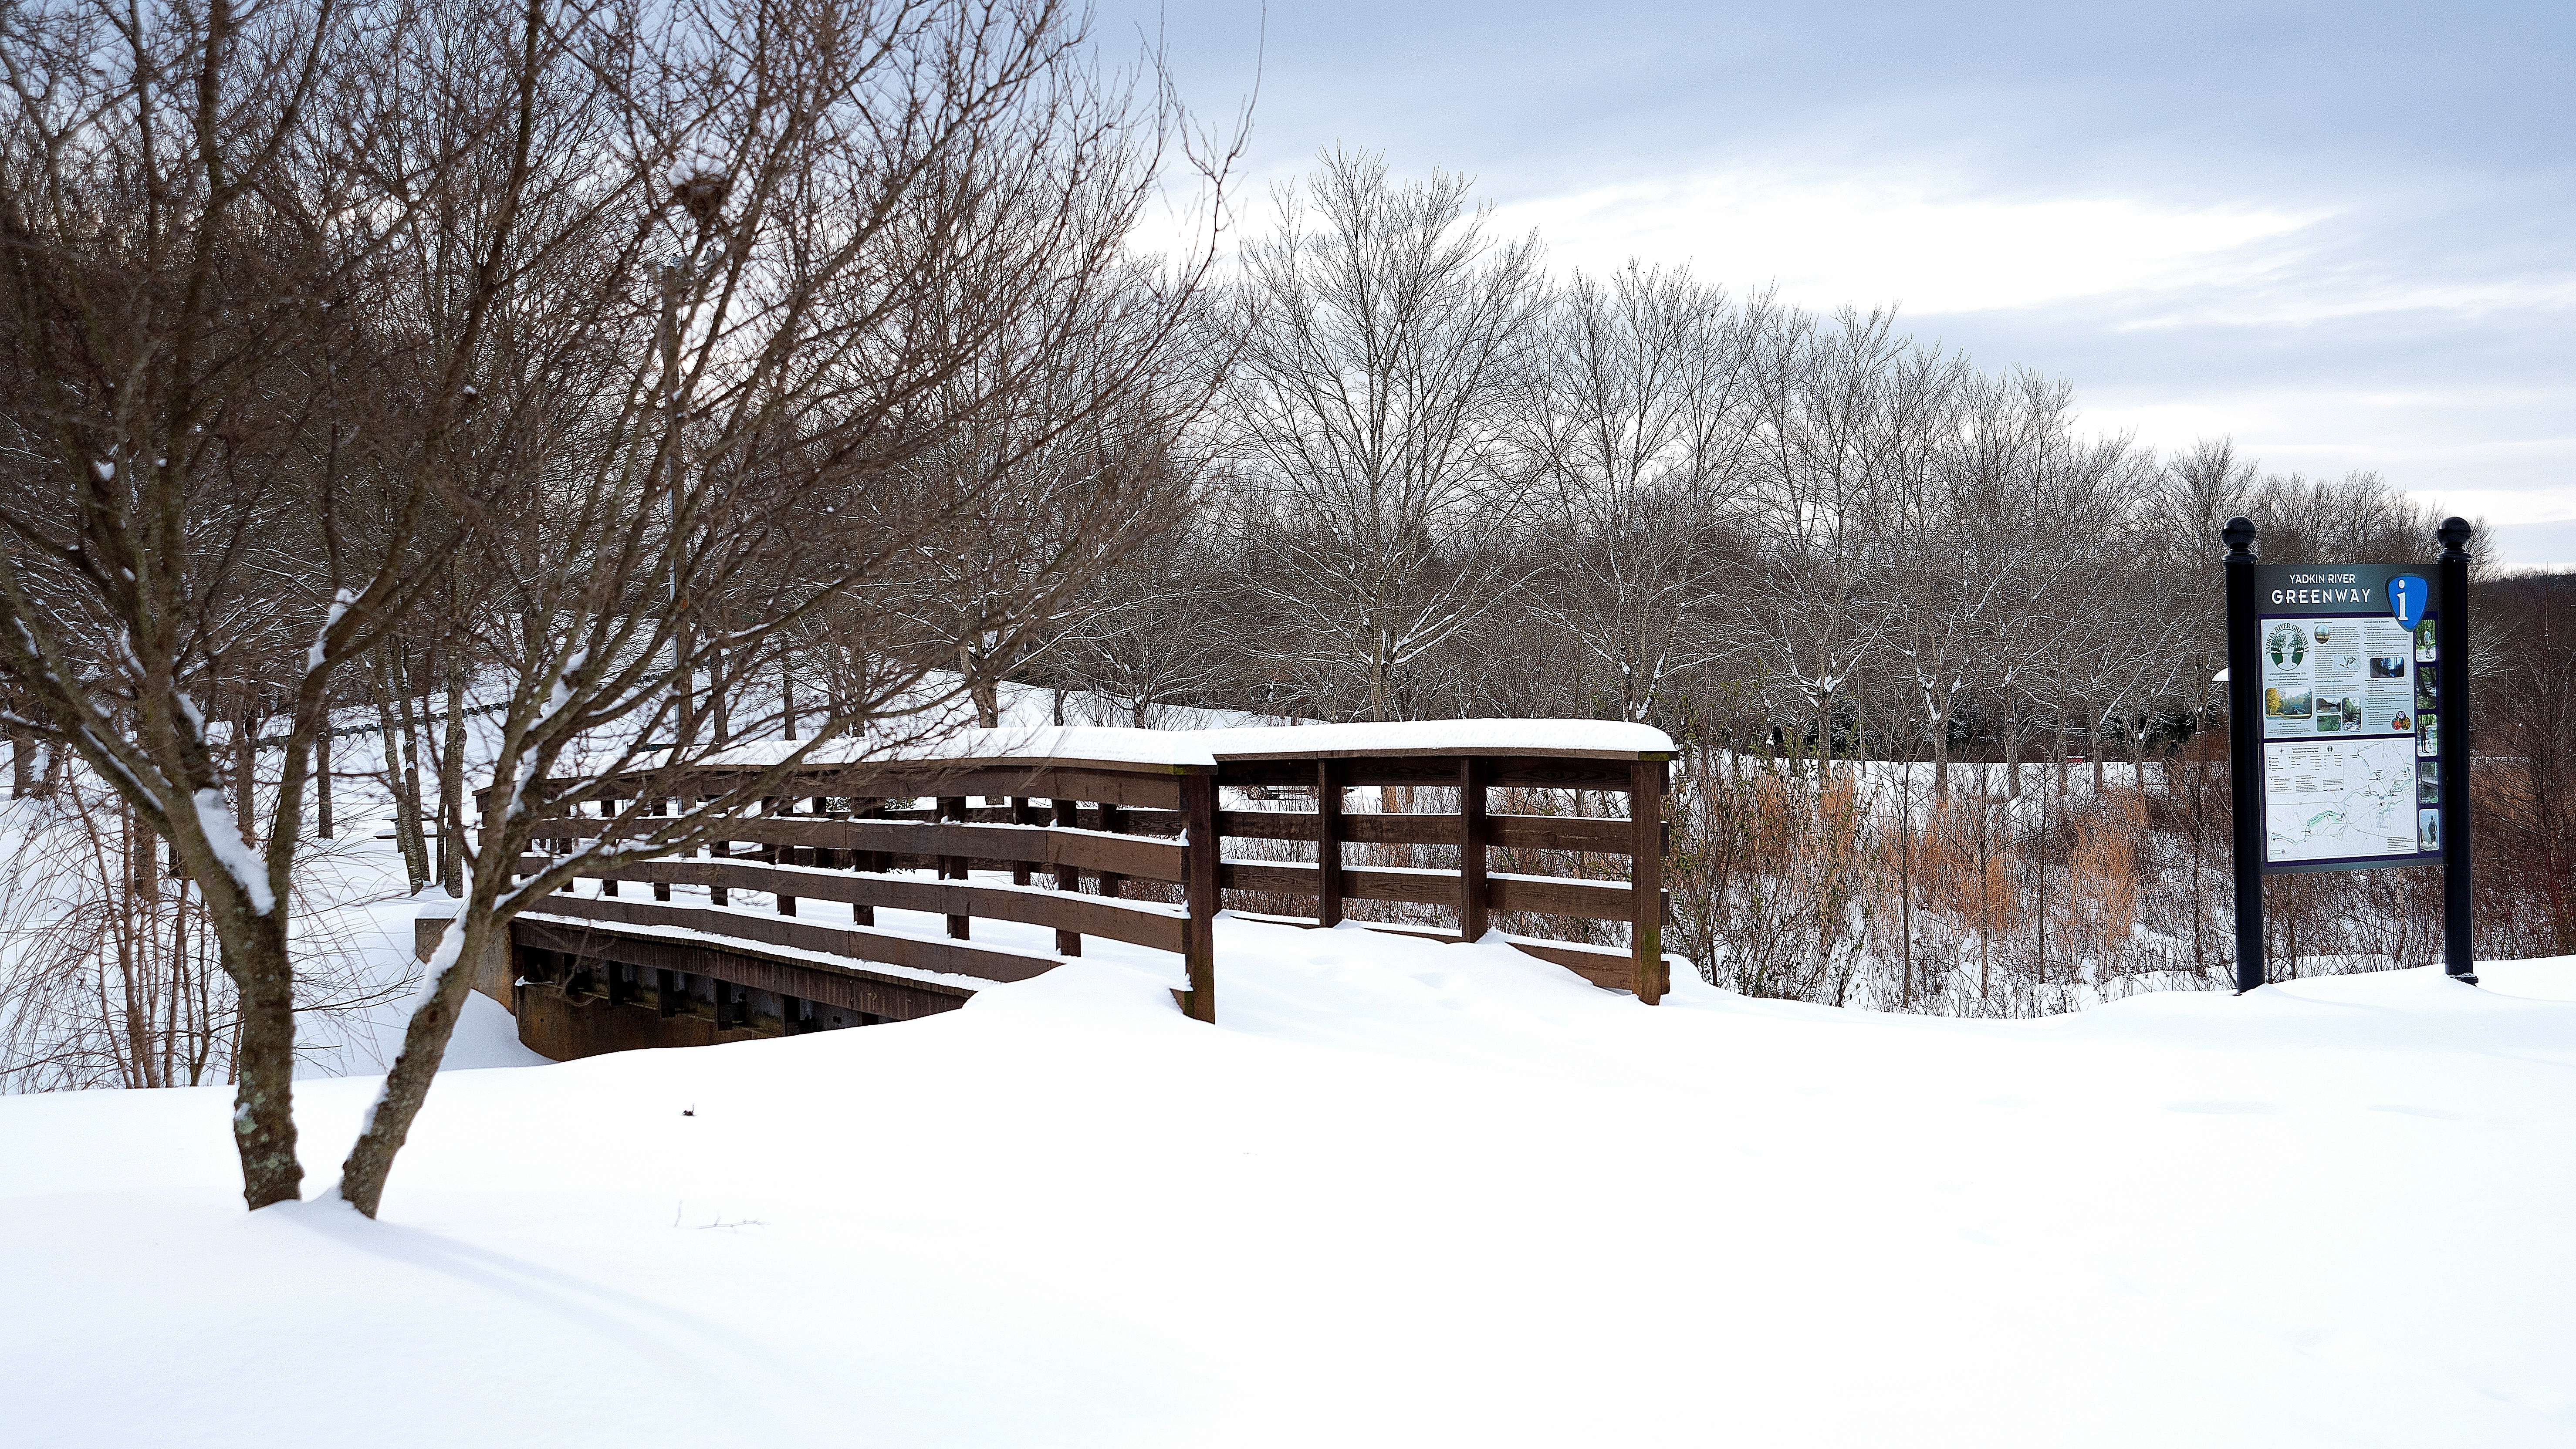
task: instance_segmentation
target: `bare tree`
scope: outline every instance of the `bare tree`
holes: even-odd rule
[[[542,297],[498,337],[493,364],[525,407],[490,455],[525,478],[476,570],[480,606],[456,620],[507,686],[464,908],[432,958],[402,1049],[343,1172],[341,1196],[370,1215],[440,1061],[479,955],[516,913],[608,861],[686,850],[716,836],[817,749],[866,732],[841,755],[852,762],[944,725],[923,688],[955,655],[923,647],[902,607],[913,560],[996,523],[1053,531],[1051,552],[984,609],[997,630],[1047,617],[1120,553],[1169,480],[1162,462],[1211,386],[1177,367],[1213,243],[1162,272],[1140,268],[1122,249],[1183,125],[1167,94],[1097,70],[1080,29],[1048,3],[886,10],[825,0],[751,18],[711,6],[638,13],[632,46],[594,57],[566,80],[603,88],[574,101],[624,120],[624,163],[598,152],[562,204],[597,218],[590,245],[551,253]],[[790,649],[835,659],[825,714],[796,740],[746,746],[766,722],[737,715],[719,745],[712,703],[740,680],[779,677]],[[583,827],[593,842],[521,878],[530,848],[640,774],[647,802]],[[713,783],[701,768],[716,759],[747,767]]]
[[[418,598],[431,562],[455,546],[478,498],[456,465],[473,408],[476,365],[514,278],[505,258],[538,171],[535,84],[561,38],[545,7],[367,8],[325,1],[251,8],[217,0],[203,6],[135,10],[103,3],[10,12],[0,43],[17,117],[0,144],[0,256],[8,314],[0,376],[9,430],[0,558],[0,649],[32,715],[16,722],[76,751],[181,858],[239,997],[237,1143],[251,1207],[298,1195],[290,1090],[294,1005],[284,910],[302,830],[312,748],[340,665],[375,645]],[[256,802],[247,764],[262,720],[284,723],[284,763],[272,794]],[[386,323],[367,332],[364,387],[316,385],[350,358],[332,352],[364,320]],[[435,276],[402,264],[425,230],[441,236]],[[398,325],[433,306],[449,319],[437,330]],[[222,752],[209,715],[229,726],[234,749]],[[356,457],[330,438],[364,436]]]
[[[1404,672],[1475,617],[1508,567],[1498,547],[1515,521],[1519,491],[1506,488],[1508,411],[1519,398],[1524,352],[1545,300],[1536,239],[1491,242],[1484,210],[1468,211],[1466,178],[1437,173],[1426,183],[1396,185],[1375,155],[1334,150],[1304,185],[1281,192],[1278,232],[1247,249],[1242,338],[1227,410],[1245,466],[1247,526],[1264,534],[1274,563],[1253,581],[1272,617],[1310,638],[1317,668],[1373,719],[1399,715]]]
[[[1203,525],[1172,530],[1136,550],[1101,577],[1080,618],[1066,633],[1060,669],[1071,684],[1117,703],[1134,727],[1151,728],[1162,722],[1162,705],[1222,697],[1251,698],[1253,663],[1238,646],[1234,631],[1244,607],[1242,579],[1216,530]]]
[[[1739,590],[1724,572],[1744,561],[1730,515],[1749,484],[1750,408],[1758,379],[1757,352],[1770,307],[1760,296],[1738,312],[1720,291],[1694,283],[1686,271],[1645,270],[1632,263],[1605,282],[1579,274],[1560,297],[1541,332],[1532,388],[1521,409],[1522,441],[1535,496],[1530,551],[1559,559],[1530,600],[1606,674],[1621,719],[1644,720],[1672,682],[1737,653],[1741,639],[1719,612]]]

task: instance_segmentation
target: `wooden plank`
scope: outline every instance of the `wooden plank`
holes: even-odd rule
[[[1634,833],[1628,820],[1580,817],[1497,815],[1489,817],[1493,844],[1506,849],[1531,849],[1626,855],[1632,848]]]
[[[1174,883],[1185,880],[1184,856],[1176,841],[1105,835],[1093,831],[1004,824],[914,823],[872,820],[825,820],[746,817],[727,826],[728,838],[761,844],[874,852],[925,858],[951,855],[1000,870],[1021,865],[1065,866]]]
[[[989,768],[966,771],[943,778],[940,788],[951,793],[996,796],[1020,795],[1064,798],[1177,812],[1180,802],[1180,774],[1133,774],[1097,768],[1041,768],[1032,770]],[[1139,769],[1163,770],[1175,767],[1146,766]]]
[[[1489,784],[1512,788],[1593,789],[1625,793],[1632,783],[1631,757],[1566,757],[1519,754],[1477,754],[1491,765]],[[1346,768],[1343,780],[1346,787],[1454,785],[1463,751],[1416,756],[1334,754]],[[1220,761],[1217,776],[1222,784],[1235,787],[1298,785],[1308,782],[1316,756]]]
[[[783,883],[793,892],[817,899],[945,915],[959,914],[1071,930],[1176,953],[1183,950],[1183,920],[1167,907],[1148,903],[1125,904],[1094,897],[1006,886],[873,875],[829,873],[738,861],[656,860],[621,865],[617,874],[629,880],[774,891]],[[724,919],[736,921],[760,918],[733,916]]]
[[[634,936],[569,923],[522,918],[511,925],[514,945],[548,942],[555,949],[596,959],[615,959],[674,978],[698,974],[732,987],[771,990],[893,1020],[909,1020],[958,1008],[973,994],[970,990],[815,963],[784,961],[660,938]],[[661,1014],[712,1017],[714,1012],[679,1001],[675,990],[655,1006]]]
[[[1641,1002],[1657,1005],[1669,986],[1662,946],[1663,915],[1666,908],[1662,886],[1662,818],[1667,766],[1664,761],[1638,761],[1632,766],[1631,809],[1631,876],[1633,989]]]
[[[1489,843],[1500,848],[1557,850],[1620,855],[1629,854],[1634,835],[1626,819],[1488,814]],[[1455,845],[1459,841],[1460,823],[1457,815],[1397,813],[1344,815],[1344,839],[1361,843]],[[1229,838],[1313,840],[1318,830],[1318,813],[1299,811],[1223,811],[1220,816],[1220,831]],[[1338,768],[1338,762],[1318,762],[1318,773],[1329,763]]]
[[[1496,759],[1491,784],[1506,788],[1537,789],[1584,789],[1623,792],[1629,788],[1633,777],[1631,764],[1618,761],[1535,756],[1518,756]]]
[[[1486,780],[1489,762],[1471,756],[1462,758],[1459,765],[1460,813],[1457,818],[1461,853],[1461,866],[1458,899],[1461,938],[1471,942],[1483,939],[1488,927],[1487,877]]]
[[[545,920],[522,916],[513,920],[514,940],[593,959],[613,959],[641,967],[728,978],[745,985],[760,985],[726,969],[723,957],[758,954],[763,945],[1003,982],[1029,979],[1061,963],[1056,960],[842,927],[756,916],[747,919],[765,935],[757,939],[734,934],[723,921],[711,923],[706,918],[728,914],[703,907],[549,897]],[[961,1000],[975,988],[882,975],[822,963],[794,962],[818,971],[837,971],[910,990],[952,995]],[[615,935],[619,925],[676,927],[726,936],[726,943]],[[664,949],[646,957],[635,950],[585,949],[570,943],[575,937],[647,943]],[[542,940],[516,934],[520,924],[562,933]],[[598,930],[563,922],[566,916],[592,923]],[[832,998],[811,990],[795,993],[817,999]]]
[[[1217,786],[1213,776],[1201,775],[1183,779],[1182,802],[1187,821],[1188,879],[1186,889],[1189,912],[1184,953],[1189,985],[1185,1010],[1192,1019],[1211,1023],[1217,1018],[1214,984],[1214,922],[1223,902],[1220,884],[1221,840],[1217,831]]]
[[[1455,784],[1459,763],[1455,754],[1408,757],[1371,756],[1360,758],[1347,757],[1342,760],[1344,785],[1356,787],[1413,786],[1449,786]]]
[[[1606,749],[1511,746],[1486,748],[1445,745],[1423,748],[1374,748],[1240,752],[1217,752],[1220,771],[1240,765],[1255,765],[1286,761],[1304,764],[1324,759],[1376,759],[1455,758],[1466,754],[1491,759],[1514,758],[1579,760],[1612,763],[1622,766],[1637,760],[1669,760],[1676,757],[1673,752],[1644,752]],[[1224,784],[1233,782],[1220,774]]]
[[[1488,909],[1624,921],[1632,920],[1634,911],[1628,884],[1615,882],[1594,882],[1497,874],[1489,877],[1485,893]],[[1346,867],[1343,872],[1346,898],[1455,906],[1459,901],[1458,872]],[[1321,897],[1318,867],[1308,863],[1224,862],[1221,877],[1225,889],[1265,891]]]
[[[1320,897],[1319,870],[1316,865],[1293,862],[1284,863],[1223,861],[1220,868],[1220,882],[1223,889],[1274,892]]]
[[[1631,921],[1635,909],[1628,884],[1616,882],[1589,882],[1559,878],[1495,874],[1490,883],[1487,897],[1493,909],[1604,920]]]
[[[1312,783],[1317,763],[1313,757],[1219,761],[1217,775],[1220,785],[1233,788],[1295,786]]]
[[[1387,814],[1339,812],[1344,840],[1370,844],[1420,844],[1455,845],[1459,839],[1459,819],[1456,815],[1400,813]],[[1305,812],[1222,811],[1218,828],[1225,837],[1308,840],[1317,838],[1318,814]],[[1317,763],[1318,774],[1328,765],[1337,772],[1344,767],[1341,761]]]
[[[769,787],[799,796],[858,797],[962,795],[1057,797],[1113,801],[1163,809],[1178,809],[1178,779],[1192,773],[1210,773],[1206,766],[1144,762],[1064,760],[881,761],[800,767]],[[722,795],[741,788],[763,773],[761,767],[697,767],[683,776],[651,771],[616,776],[609,782],[624,794]]]
[[[1317,838],[1318,814],[1308,812],[1260,811],[1228,811],[1220,811],[1218,829],[1227,838],[1310,840]],[[1316,768],[1319,773],[1327,765],[1319,764]]]
[[[1521,952],[1566,968],[1596,985],[1610,990],[1633,990],[1634,962],[1625,955],[1550,943],[1515,940],[1509,943]]]

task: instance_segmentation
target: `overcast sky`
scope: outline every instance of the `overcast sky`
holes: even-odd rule
[[[2162,449],[2226,435],[2270,470],[2376,470],[2419,496],[2493,523],[2506,562],[2576,567],[2576,162],[2576,4],[1892,5],[1309,3],[1103,1],[1102,38],[1126,45],[1160,26],[1186,99],[1203,113],[1226,113],[1259,85],[1244,221],[1267,225],[1266,184],[1302,173],[1334,142],[1382,151],[1398,175],[1463,170],[1513,229],[1537,228],[1557,269],[1678,261],[1737,291],[1769,283],[1802,306],[1895,304],[1911,333],[1967,352],[1987,367],[2029,366],[2073,381],[2092,425]]]

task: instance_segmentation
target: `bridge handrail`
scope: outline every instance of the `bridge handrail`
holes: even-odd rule
[[[1182,1002],[1192,1015],[1213,1019],[1213,919],[1229,889],[1310,898],[1312,924],[1339,924],[1349,900],[1452,906],[1456,932],[1389,922],[1369,926],[1444,939],[1483,938],[1496,911],[1627,923],[1632,927],[1625,953],[1580,942],[1509,936],[1510,944],[1652,1003],[1669,987],[1669,964],[1660,949],[1668,900],[1661,886],[1668,739],[1645,728],[1582,721],[1447,721],[1407,726],[1309,726],[1205,733],[1093,729],[971,732],[975,738],[920,756],[875,758],[847,744],[834,757],[807,761],[782,795],[726,824],[719,858],[622,859],[598,878],[612,900],[620,883],[658,887],[656,909],[696,912],[692,930],[753,938],[730,890],[769,891],[791,917],[803,898],[852,906],[857,935],[837,939],[919,961],[942,955],[883,943],[943,944],[872,929],[876,906],[947,916],[951,937],[970,940],[974,917],[1051,927],[1058,933],[1054,956],[989,950],[946,955],[962,975],[1042,970],[1080,952],[1080,937],[1095,935],[1183,955],[1191,985]],[[615,815],[719,791],[785,746],[750,744],[677,775],[645,770],[584,782],[601,814],[557,812],[538,835],[567,842],[616,834]],[[1487,792],[1496,788],[1624,793],[1629,818],[1489,813]],[[1371,786],[1455,787],[1461,808],[1451,813],[1348,813],[1344,793]],[[1629,880],[1581,878],[1547,871],[1493,871],[1490,850],[1626,858]],[[1355,866],[1341,860],[1345,843],[1459,847],[1459,867]],[[1221,788],[1312,788],[1318,808],[1308,811],[1220,809]],[[1231,838],[1316,842],[1316,862],[1244,860],[1223,857]],[[623,913],[597,897],[550,897],[545,910],[577,916]],[[1121,898],[1130,879],[1180,887],[1178,903]],[[715,908],[666,905],[670,885],[707,886]],[[889,809],[889,802],[934,797],[934,811]],[[971,872],[1010,870],[1012,885],[973,880]],[[1027,748],[1017,755],[996,748],[1005,739]],[[739,856],[732,846],[750,844],[760,853]]]

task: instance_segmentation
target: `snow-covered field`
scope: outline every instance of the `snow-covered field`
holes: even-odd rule
[[[667,1445],[2551,1445],[2576,1439],[2576,960],[2497,964],[2477,990],[2419,971],[2312,981],[2249,996],[2159,994],[2039,1022],[1970,1023],[1741,1000],[1688,981],[1652,1010],[1513,952],[1222,920],[1220,1025],[1182,1019],[1163,958],[1106,953],[932,1020],[781,1040],[443,1075],[375,1225],[322,1202],[240,1213],[222,1089],[0,1098],[0,1383],[8,1444]],[[374,1084],[359,1077],[300,1085],[310,1196],[322,1197]]]

